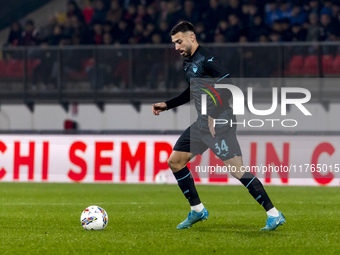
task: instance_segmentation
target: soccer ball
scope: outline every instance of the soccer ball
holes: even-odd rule
[[[167,182],[167,174],[163,171],[159,172],[155,177],[155,182],[158,184],[166,184]]]
[[[88,206],[82,213],[80,219],[82,225],[85,230],[102,230],[107,226],[108,222],[108,216],[106,212],[103,208],[96,206]]]

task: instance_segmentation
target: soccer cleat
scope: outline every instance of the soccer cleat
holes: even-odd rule
[[[275,217],[272,216],[268,216],[266,223],[266,226],[260,230],[274,230],[279,226],[286,222],[285,219],[284,215],[280,212],[279,211],[279,216]]]
[[[199,221],[202,221],[207,219],[209,215],[209,214],[206,208],[202,208],[204,209],[200,212],[195,212],[194,210],[190,211],[187,218],[177,226],[177,229],[185,229],[189,228],[194,224]]]

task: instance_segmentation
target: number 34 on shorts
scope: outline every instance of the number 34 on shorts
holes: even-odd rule
[[[223,139],[220,141],[215,143],[215,148],[214,153],[218,156],[222,156],[224,157],[228,155],[229,153],[229,149],[227,145],[225,140]]]

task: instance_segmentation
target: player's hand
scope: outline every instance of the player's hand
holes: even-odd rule
[[[167,106],[165,102],[159,102],[161,103],[157,103],[153,104],[152,109],[153,114],[158,116],[160,113],[161,112],[167,110]]]
[[[212,117],[208,116],[208,122],[209,130],[212,136],[215,137],[215,133],[214,120]]]

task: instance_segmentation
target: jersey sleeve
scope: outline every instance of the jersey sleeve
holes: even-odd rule
[[[226,82],[230,84],[231,84],[231,79],[228,71],[227,70],[226,66],[223,61],[219,58],[215,57],[212,56],[206,60],[205,65],[206,70],[211,76],[212,77],[216,79],[216,83]],[[229,107],[229,102],[228,102],[231,96],[230,91],[229,91],[225,89],[216,89],[220,97],[223,104],[223,106],[219,105],[216,106],[211,109],[208,113],[208,115],[215,119],[227,108]]]
[[[189,102],[191,100],[190,91],[190,87],[187,87],[181,94],[171,99],[166,101],[167,108],[170,109],[174,108]]]

